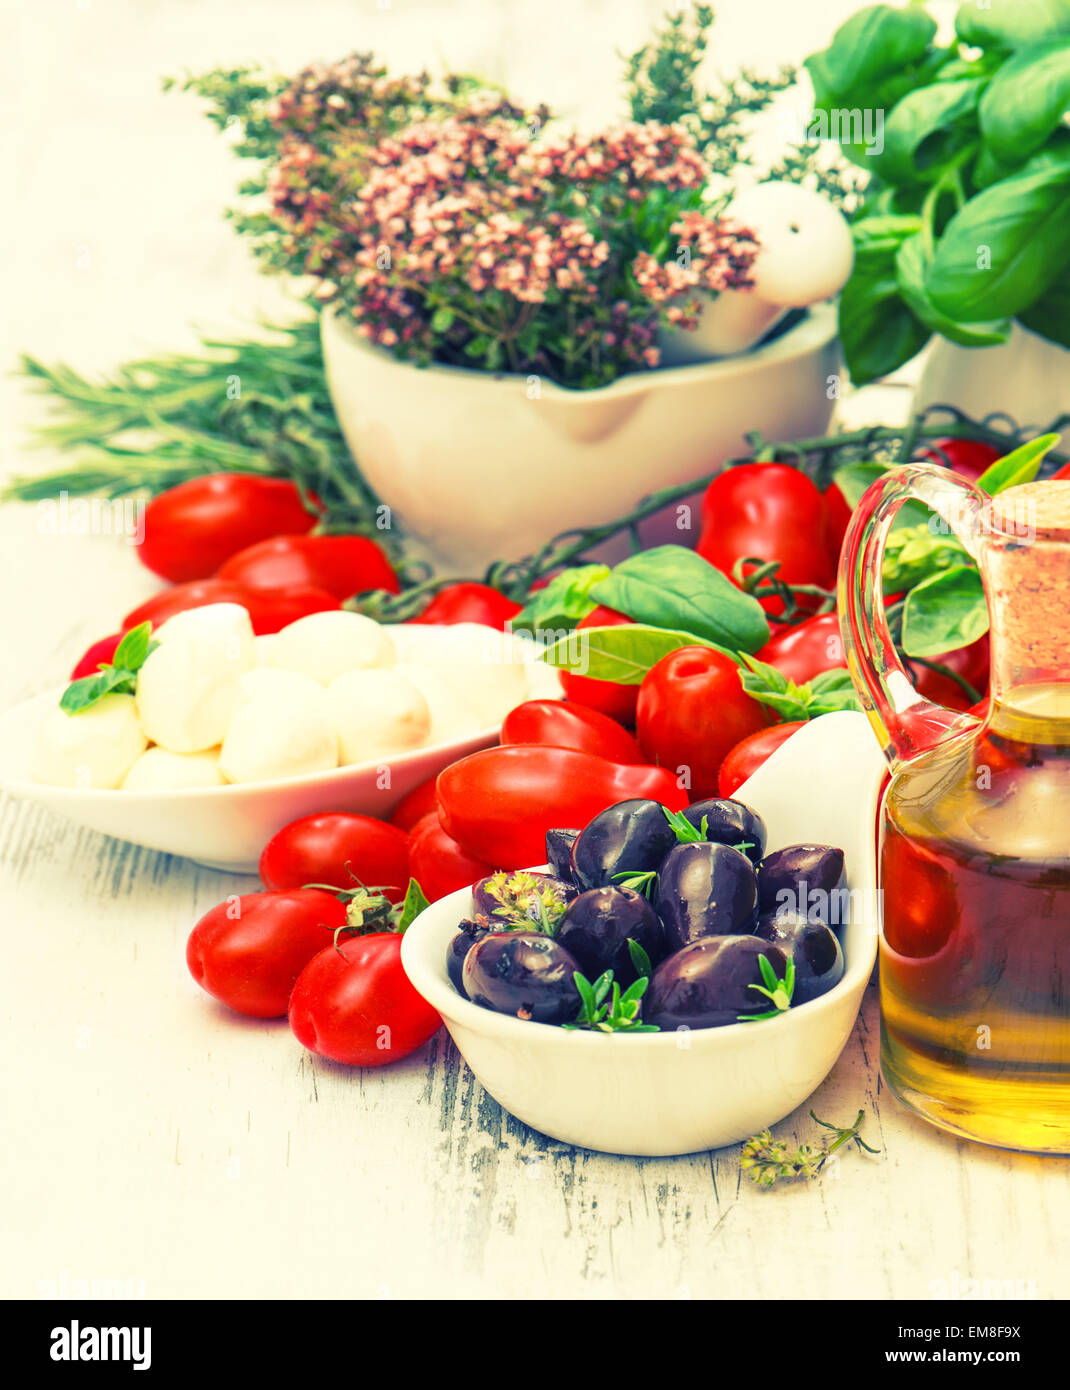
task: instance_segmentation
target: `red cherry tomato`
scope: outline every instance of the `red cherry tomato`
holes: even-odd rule
[[[1070,480],[1070,461],[1052,475],[1052,480],[1060,480],[1058,481]]]
[[[151,499],[145,510],[143,540],[138,550],[140,560],[153,572],[173,582],[180,583],[212,576],[229,557],[259,541],[285,534],[300,534],[309,531],[320,518],[304,506],[297,485],[287,480],[242,473],[214,473],[184,482]]]
[[[429,1040],[441,1025],[441,1018],[411,985],[401,963],[401,934],[386,932],[342,939],[337,946],[320,951],[303,969],[293,989],[289,1010],[290,1027],[295,1037],[310,1051],[334,1061],[355,1066],[378,1066],[405,1058]]]
[[[745,694],[736,663],[722,653],[706,647],[686,647],[664,656],[646,675],[640,689],[637,731],[640,745],[647,757],[676,774],[688,770],[691,800],[717,796],[718,772],[727,753],[742,739],[773,722],[768,709]]]
[[[291,889],[314,883],[348,890],[361,883],[368,888],[380,888],[393,903],[403,900],[409,879],[407,833],[378,819],[342,812],[314,814],[295,821],[281,829],[265,846],[259,862],[259,874],[268,889]]]
[[[723,798],[733,798],[737,790],[766,760],[772,753],[792,736],[807,721],[791,721],[762,729],[749,735],[729,751],[722,764],[718,776],[718,795]]]
[[[666,768],[620,764],[572,749],[533,745],[510,745],[475,753],[448,767],[437,779],[442,825],[465,851],[500,869],[527,867],[545,861],[545,831],[558,826],[583,826],[599,812],[623,800],[645,797],[660,801],[673,810],[683,809],[690,799]]]
[[[346,905],[329,893],[311,889],[293,891],[254,893],[220,903],[197,922],[187,942],[186,959],[191,975],[204,990],[238,1012],[256,1018],[284,1017],[295,981],[309,960],[332,943],[332,932],[346,924]]]
[[[823,493],[828,522],[828,538],[832,559],[837,566],[843,540],[853,512],[839,486],[833,482]]]
[[[417,823],[410,835],[409,846],[410,871],[421,887],[429,902],[434,902],[454,891],[466,887],[494,871],[495,866],[469,855],[447,833],[441,824],[437,810],[433,810]]]
[[[371,590],[382,590],[398,594],[400,587],[395,573],[385,554],[375,542],[364,537],[347,535],[286,535],[263,541],[239,552],[227,560],[217,573],[219,578],[238,582],[256,588],[289,588],[302,587],[324,589],[340,600]]]
[[[842,643],[838,614],[830,613],[809,618],[798,624],[778,628],[768,643],[756,653],[757,659],[774,666],[783,674],[798,684],[804,684],[820,673],[846,666],[846,659]]]
[[[606,758],[613,762],[639,764],[647,762],[634,737],[617,722],[585,705],[553,700],[532,700],[515,707],[502,722],[501,744],[542,744],[573,749]]]
[[[110,664],[123,633],[116,633],[98,640],[89,647],[71,671],[69,679],[73,681],[91,675],[96,675],[101,664]]]
[[[433,812],[437,815],[437,774],[419,785],[410,792],[399,802],[390,818],[390,824],[399,828],[407,833],[412,831],[421,819]]]
[[[499,591],[484,584],[464,582],[450,585],[439,591],[420,615],[411,621],[418,624],[438,624],[477,623],[504,630],[510,620],[521,611],[521,607]]]
[[[272,634],[307,614],[339,608],[341,604],[333,595],[321,589],[299,588],[273,590],[253,588],[234,582],[211,578],[174,586],[154,595],[127,614],[122,623],[122,632],[149,620],[155,628],[178,613],[202,606],[219,603],[235,603],[247,608],[255,635]]]
[[[779,562],[778,577],[790,584],[814,584],[829,588],[835,578],[835,558],[829,535],[829,517],[823,496],[807,475],[790,465],[751,463],[728,468],[707,487],[702,510],[703,525],[697,551],[731,578],[736,562],[747,557]],[[770,613],[783,608],[779,600],[767,599],[762,603]]]
[[[634,726],[638,691],[638,687],[563,672],[561,676],[562,686],[568,700],[587,706],[625,725]],[[625,625],[633,622],[627,616],[604,606],[599,606],[578,623],[579,630],[597,627]]]
[[[961,439],[944,439],[937,442],[934,448],[922,450],[919,455],[919,459],[944,467],[950,467],[953,472],[973,483],[994,463],[1003,456],[1000,450],[986,443]]]

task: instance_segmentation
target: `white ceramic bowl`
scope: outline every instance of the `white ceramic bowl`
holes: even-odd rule
[[[774,1020],[691,1031],[628,1036],[571,1032],[498,1014],[461,998],[450,984],[445,967],[446,947],[472,905],[467,889],[432,904],[409,928],[402,941],[402,962],[415,987],[438,1010],[465,1060],[491,1095],[522,1121],[557,1139],[591,1149],[635,1155],[683,1154],[737,1142],[780,1120],[806,1100],[831,1070],[848,1038],[875,961],[877,938],[875,819],[885,764],[872,730],[861,713],[831,714],[805,726],[777,751],[735,795],[759,811],[768,825],[770,850],[798,842],[832,843],[844,848],[853,909],[843,937],[847,964],[844,980],[829,993]]]
[[[254,874],[263,846],[281,827],[302,816],[327,811],[347,811],[386,819],[409,791],[462,757],[498,742],[499,725],[464,738],[313,774],[237,785],[147,793],[113,790],[64,788],[38,783],[30,778],[29,767],[34,731],[48,708],[58,701],[62,688],[33,697],[0,715],[0,789],[35,802],[83,826],[155,850],[188,857],[215,869]],[[555,672],[539,661],[530,661],[526,670],[530,698],[560,697],[560,686]]]
[[[654,491],[698,479],[746,449],[745,434],[758,427],[767,439],[798,439],[824,433],[834,404],[826,388],[839,363],[835,306],[816,305],[799,324],[768,344],[736,357],[630,374],[602,389],[569,391],[547,380],[445,366],[415,367],[364,341],[334,310],[322,314],[324,361],[332,400],[345,438],[366,479],[385,503],[395,508],[408,533],[425,545],[438,573],[480,574],[492,560],[522,558],[562,531],[608,522]],[[675,511],[667,520],[646,523],[645,543],[683,539]]]

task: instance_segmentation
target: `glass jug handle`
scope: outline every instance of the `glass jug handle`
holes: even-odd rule
[[[898,657],[885,616],[882,569],[886,540],[898,510],[907,500],[916,499],[927,505],[946,523],[975,561],[979,550],[985,494],[946,469],[922,464],[897,467],[869,487],[854,511],[842,548],[838,580],[838,603],[843,647],[856,691],[893,769],[946,739],[978,727],[981,722],[976,716],[936,704],[919,695]]]

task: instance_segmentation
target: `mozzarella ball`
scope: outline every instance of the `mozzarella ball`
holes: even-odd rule
[[[279,631],[269,655],[270,665],[300,673],[326,686],[338,676],[351,671],[394,666],[396,658],[390,638],[380,625],[366,616],[341,610],[309,614]]]
[[[36,731],[31,760],[31,775],[34,780],[52,785],[82,789],[114,789],[119,787],[127,773],[146,748],[147,741],[138,719],[135,698],[129,694],[104,695],[98,702],[75,714],[68,714],[57,706],[47,713]]]
[[[170,619],[154,635],[161,645],[148,657],[138,674],[136,704],[144,730],[151,741],[177,753],[199,752],[220,744],[239,701],[240,676],[252,669],[255,661],[253,632],[247,609],[234,604],[217,604],[183,612]]]
[[[427,702],[431,717],[431,727],[427,742],[434,744],[449,742],[472,736],[485,728],[479,712],[465,691],[447,672],[429,665],[403,663],[394,668],[395,672],[411,682],[421,693]]]
[[[512,708],[528,699],[529,691],[525,645],[507,633],[479,624],[455,624],[448,629],[449,672],[461,686],[465,696],[474,706],[485,729],[497,726]]]
[[[257,667],[241,676],[239,684],[239,698],[241,705],[253,699],[263,699],[286,705],[303,701],[317,706],[321,711],[326,712],[327,708],[325,687],[299,672],[269,667]]]
[[[271,653],[277,641],[277,633],[258,635],[254,637],[254,644],[255,666],[260,667],[269,667],[273,664],[271,658]]]
[[[176,753],[154,745],[143,752],[130,769],[122,783],[122,789],[126,791],[152,793],[162,791],[216,787],[223,785],[225,780],[220,770],[218,749],[188,754]]]
[[[268,698],[254,698],[241,705],[231,719],[220,753],[220,768],[228,782],[241,783],[288,777],[332,769],[338,765],[338,740],[326,704],[303,698],[284,704]]]
[[[327,689],[331,712],[339,738],[341,763],[348,764],[373,760],[383,755],[403,752],[423,745],[430,735],[432,724],[431,710],[425,697],[413,683],[393,670],[374,669],[347,673],[336,678]]]

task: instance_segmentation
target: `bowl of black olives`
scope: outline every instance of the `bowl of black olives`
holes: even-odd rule
[[[874,825],[884,763],[864,716],[847,713],[825,716],[800,730],[730,799],[700,800],[677,814],[651,800],[629,800],[607,808],[582,827],[563,826],[547,834],[547,863],[526,870],[501,871],[432,905],[410,926],[403,940],[402,961],[415,986],[441,1014],[459,1049],[484,1087],[517,1117],[558,1139],[602,1151],[650,1155],[685,1153],[738,1141],[780,1119],[805,1101],[833,1067],[850,1033],[875,959],[877,930]]]

